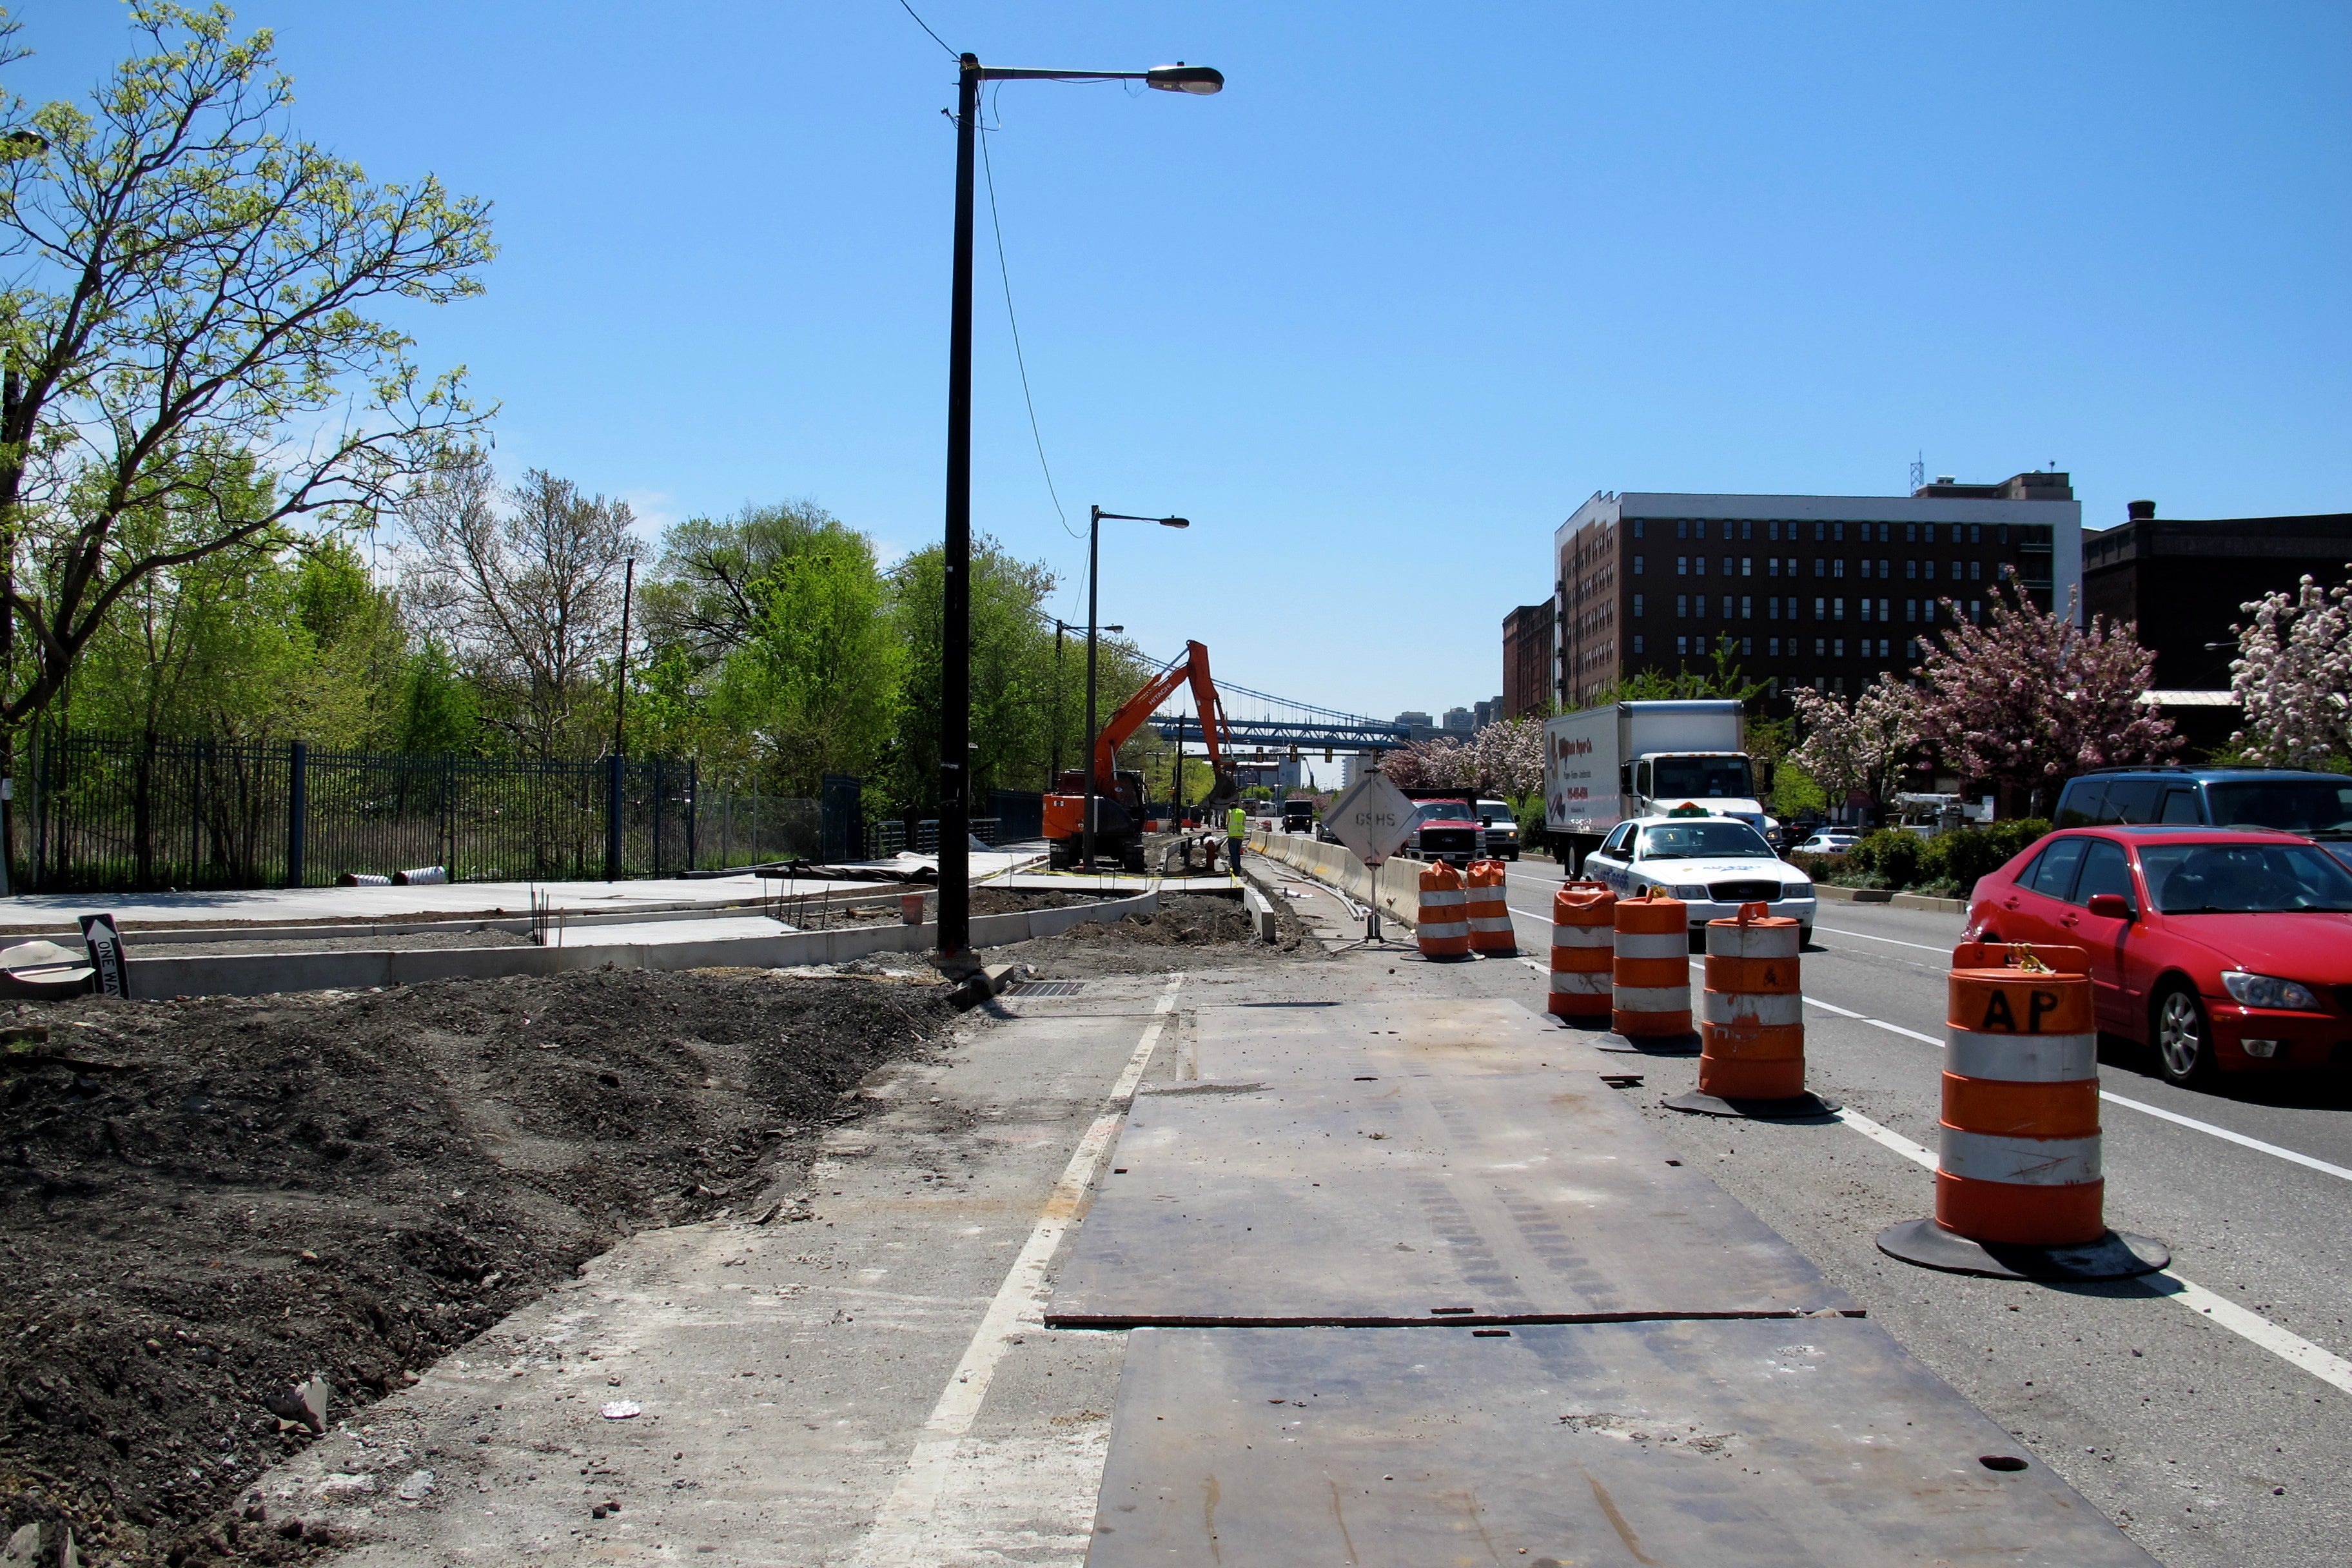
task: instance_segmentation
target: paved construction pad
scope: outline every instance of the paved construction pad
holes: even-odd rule
[[[1308,1050],[1312,1017],[1328,1032],[1324,1060],[1361,1069],[1338,1082],[1296,1074],[1256,1080],[1201,1079],[1149,1088],[1137,1099],[1111,1165],[1058,1283],[1045,1320],[1055,1327],[1502,1322],[1788,1315],[1853,1307],[1796,1251],[1697,1171],[1683,1165],[1622,1096],[1594,1072],[1431,1068],[1406,1045],[1369,1047],[1370,1022],[1396,1009],[1348,1005],[1283,1011],[1286,1034],[1256,1048]],[[1212,1041],[1213,1016],[1244,1009],[1202,1009],[1200,1053],[1204,1068],[1239,1053]]]
[[[1369,1568],[1469,1564],[1880,1565],[1979,1562],[2085,1568],[2153,1562],[2087,1502],[1871,1322],[1834,1320],[1541,1325],[1481,1332],[1457,1328],[1139,1331],[1129,1341],[1088,1563],[1091,1568],[1184,1568],[1219,1563],[1349,1563]]]
[[[1630,1070],[1622,1059],[1602,1055],[1593,1047],[1601,1037],[1561,1027],[1551,1019],[1510,1001],[1402,997],[1366,1003],[1287,1003],[1206,1007],[1198,1010],[1197,1076],[1207,1079],[1244,1079],[1292,1076],[1347,1079],[1387,1067],[1453,1073],[1522,1072],[1545,1069],[1620,1073]]]

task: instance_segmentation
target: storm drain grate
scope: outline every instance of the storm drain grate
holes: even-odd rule
[[[1006,988],[1006,994],[1023,996],[1069,995],[1078,994],[1082,988],[1083,982],[1066,980],[1019,982]]]

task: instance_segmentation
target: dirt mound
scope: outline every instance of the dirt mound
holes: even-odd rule
[[[1320,948],[1301,948],[1303,931],[1292,910],[1277,906],[1281,937],[1273,945],[1257,941],[1250,916],[1240,899],[1162,891],[1155,914],[1129,914],[1113,922],[1083,922],[1063,934],[992,950],[1004,958],[1032,964],[1045,975],[1158,972],[1198,965],[1206,949],[1221,965],[1265,959],[1284,960],[1321,955]]]
[[[447,983],[362,995],[130,1004],[96,998],[21,1010],[20,1022],[48,1024],[48,1043],[0,1058],[0,1242],[10,1288],[0,1299],[0,1506],[8,1530],[37,1520],[69,1521],[87,1560],[194,1562],[235,1549],[232,1521],[194,1535],[251,1479],[310,1436],[290,1390],[316,1372],[333,1391],[330,1421],[381,1394],[635,1228],[702,1217],[752,1200],[780,1166],[798,1169],[824,1127],[857,1113],[843,1093],[878,1063],[915,1051],[949,1015],[942,988],[887,981],[598,971],[551,977]],[[291,1545],[249,1525],[242,1552],[281,1552]]]

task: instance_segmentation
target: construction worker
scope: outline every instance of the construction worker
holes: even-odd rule
[[[1244,808],[1237,804],[1229,810],[1227,820],[1227,854],[1229,869],[1236,875],[1241,869],[1243,845],[1247,825],[1247,816]]]

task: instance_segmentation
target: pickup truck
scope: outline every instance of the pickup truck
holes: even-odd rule
[[[1425,861],[1444,861],[1465,868],[1471,860],[1483,858],[1482,831],[1468,797],[1416,798],[1416,806],[1402,854]]]

